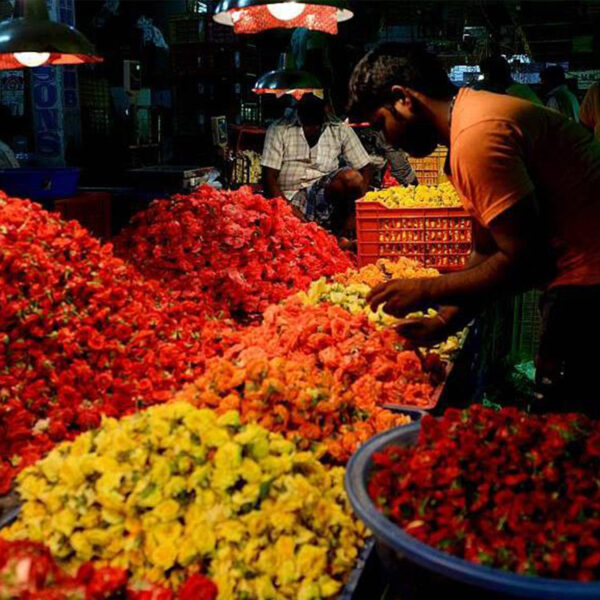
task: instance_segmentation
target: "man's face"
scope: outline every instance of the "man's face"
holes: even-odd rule
[[[319,123],[323,121],[325,114],[325,102],[311,94],[305,94],[298,103],[298,114],[302,122],[306,124]]]
[[[386,139],[393,147],[402,149],[413,157],[420,158],[427,156],[433,152],[438,144],[438,134],[433,124],[422,111],[416,108],[414,103],[397,102],[393,105],[387,105],[376,110],[370,119],[373,127],[383,132]]]

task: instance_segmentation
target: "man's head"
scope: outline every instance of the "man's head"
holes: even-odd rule
[[[540,78],[543,86],[547,91],[549,91],[561,85],[565,84],[566,81],[564,69],[559,65],[556,65],[545,68],[540,74]]]
[[[299,119],[304,124],[320,124],[324,121],[326,112],[325,107],[325,101],[317,97],[311,93],[312,94],[304,94],[298,103],[297,108]]]
[[[480,69],[486,80],[492,83],[503,87],[509,85],[512,81],[511,69],[507,60],[502,55],[494,55],[484,58],[480,64]]]
[[[457,91],[450,81],[446,72],[437,58],[419,46],[394,43],[386,43],[367,54],[356,66],[350,81],[350,111],[353,115],[359,112],[377,128],[383,131],[389,143],[406,151],[413,156],[420,157],[430,154],[438,144],[439,136],[430,113],[426,108],[424,100],[450,100]]]

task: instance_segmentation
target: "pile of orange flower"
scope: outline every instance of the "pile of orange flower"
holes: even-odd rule
[[[377,329],[364,314],[352,315],[341,307],[325,304],[306,307],[299,298],[292,298],[283,304],[271,306],[265,313],[262,324],[226,334],[225,344],[230,347],[224,352],[225,358],[245,363],[250,359],[258,357],[266,358],[283,357],[309,365],[315,372],[324,371],[331,373],[334,379],[357,396],[372,399],[376,405],[395,404],[423,407],[430,404],[435,386],[443,376],[443,366],[438,356],[432,355],[422,358],[414,352],[404,350],[401,338],[393,329]]]
[[[357,394],[337,380],[331,371],[316,369],[310,360],[297,361],[279,357],[270,359],[258,356],[241,363],[226,359],[217,359],[197,381],[183,390],[176,398],[203,407],[215,408],[219,414],[236,409],[244,422],[255,422],[269,430],[283,434],[304,450],[310,449],[339,463],[345,463],[356,448],[379,432],[411,422],[409,417],[377,406],[378,398],[373,394]]]
[[[416,261],[408,258],[401,257],[394,261],[387,259],[379,259],[376,263],[367,265],[359,270],[349,268],[346,272],[338,274],[333,277],[334,281],[345,285],[354,284],[366,284],[372,287],[396,278],[408,279],[438,277],[440,272],[435,269],[424,267]]]

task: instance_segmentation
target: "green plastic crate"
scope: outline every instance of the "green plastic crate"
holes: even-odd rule
[[[519,295],[515,298],[514,307],[514,313],[512,333],[512,343],[511,358],[516,361],[520,362],[534,360],[536,355],[539,343],[541,331],[541,314],[539,308],[539,304],[542,292],[537,290],[532,290]]]

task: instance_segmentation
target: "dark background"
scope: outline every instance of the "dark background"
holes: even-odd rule
[[[83,182],[99,185],[119,184],[128,169],[155,164],[212,165],[218,161],[211,133],[211,117],[225,115],[229,124],[263,125],[281,114],[285,102],[251,93],[257,76],[276,67],[280,53],[290,49],[293,31],[279,30],[251,36],[235,36],[231,29],[211,22],[216,1],[164,0],[75,0],[76,26],[94,42],[105,63],[77,67],[81,128],[81,136],[67,145],[66,163],[83,167]],[[380,40],[422,41],[441,56],[448,68],[458,65],[476,65],[486,55],[498,51],[508,55],[528,55],[534,64],[521,67],[526,71],[538,70],[549,63],[567,63],[571,72],[600,68],[600,2],[474,1],[389,1],[364,0],[351,2],[356,17],[340,26],[339,36],[310,33],[305,66],[330,83],[335,110],[342,115],[345,104],[347,80],[356,61]],[[25,78],[24,109],[10,129],[19,134],[28,160],[36,161]],[[139,61],[141,93],[124,90],[123,65],[125,60]],[[168,49],[146,39],[137,24],[140,17],[148,17],[167,43]],[[12,9],[9,0],[1,0],[0,15],[9,16]],[[131,105],[126,109],[123,98]],[[254,143],[260,148],[260,137]]]

